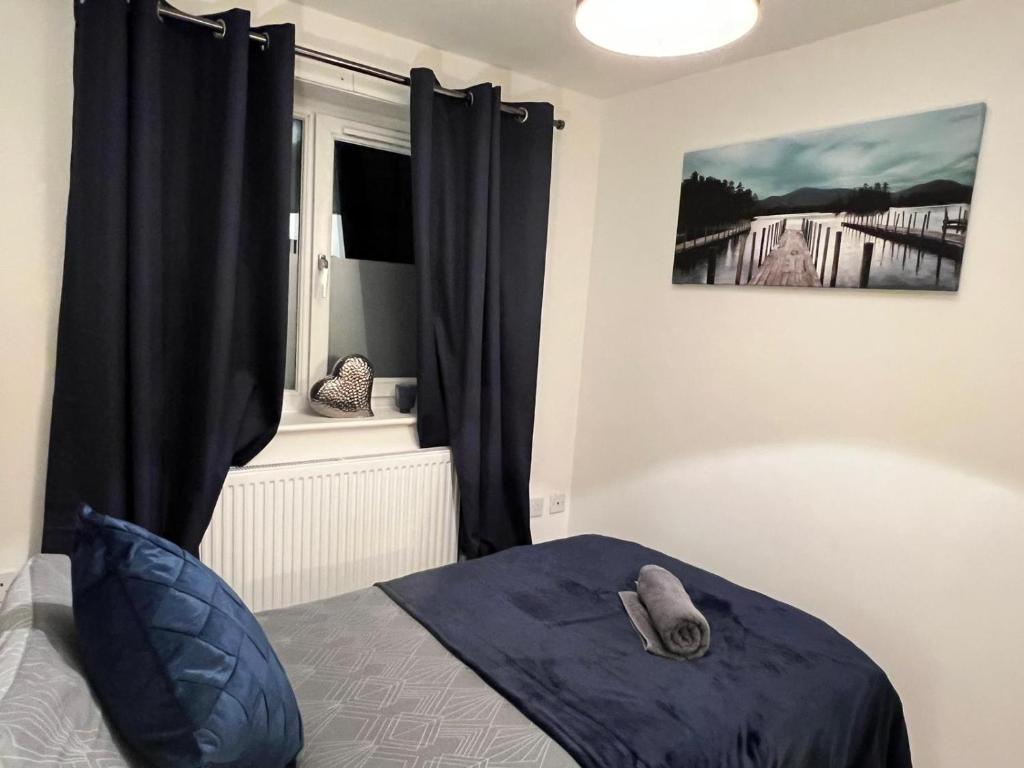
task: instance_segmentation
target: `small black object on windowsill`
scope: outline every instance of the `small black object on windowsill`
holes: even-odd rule
[[[397,408],[401,413],[406,414],[410,413],[415,406],[417,395],[417,384],[395,384],[395,404]]]

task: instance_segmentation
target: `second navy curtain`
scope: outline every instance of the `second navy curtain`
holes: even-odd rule
[[[527,120],[501,111],[501,90],[486,83],[470,88],[471,100],[464,101],[434,94],[435,76],[429,69],[412,71],[411,113],[414,246],[419,279],[419,364],[418,429],[421,447],[450,445],[458,475],[461,504],[459,532],[460,549],[466,557],[478,557],[530,541],[529,487],[551,175],[553,107],[546,103],[527,103]]]

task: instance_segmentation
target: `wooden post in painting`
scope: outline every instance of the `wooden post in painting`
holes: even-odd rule
[[[819,284],[824,285],[824,277],[831,233],[831,227],[828,227],[826,233],[823,252],[822,253],[820,268]]]
[[[885,228],[887,229],[889,228],[891,213],[892,213],[891,209],[889,209],[886,216],[885,223]]]
[[[870,275],[871,263],[873,256],[874,243],[870,242],[864,244],[861,266],[859,288],[867,288]]]
[[[745,245],[745,240],[738,249],[738,257],[735,275],[735,284],[739,285],[741,279],[744,261]]]
[[[835,242],[834,255],[832,266],[830,283],[830,287],[836,287],[837,274],[839,262],[842,238],[843,234],[842,230],[838,230]]]
[[[762,265],[764,256],[765,240],[767,236],[767,230],[762,230],[760,244],[758,263],[759,268]]]
[[[750,258],[748,264],[747,280],[747,284],[749,284],[751,279],[754,260],[756,240],[757,238],[756,233],[753,237],[751,249]]]
[[[709,255],[707,269],[707,284],[712,286],[715,282],[716,270],[716,263],[717,259],[712,251],[712,255]]]
[[[818,246],[820,245],[821,237],[821,228],[820,224],[816,229],[814,238],[811,249],[812,253],[812,260],[814,265],[817,266],[818,250]]]

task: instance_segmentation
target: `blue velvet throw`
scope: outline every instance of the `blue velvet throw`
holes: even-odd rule
[[[566,749],[585,768],[910,768],[911,760],[901,701],[883,671],[853,644],[823,622],[799,610],[637,544],[599,536],[582,536],[540,545],[514,548],[485,558],[419,573],[379,585],[391,598],[429,630],[436,638]],[[640,568],[650,562],[674,572],[711,625],[713,639],[707,656],[685,664],[644,653],[617,594],[632,587]]]
[[[120,737],[157,768],[282,768],[294,759],[303,745],[302,723],[292,688],[259,623],[230,587],[191,554],[134,524],[99,514],[86,507],[81,512],[72,561],[73,608],[79,652],[88,680]]]

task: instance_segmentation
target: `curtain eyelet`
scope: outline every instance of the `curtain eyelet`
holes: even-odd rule
[[[225,39],[227,32],[227,26],[226,22],[222,19],[217,19],[217,23],[218,23],[220,27],[219,31],[213,32],[213,36],[218,39]]]
[[[525,107],[520,107],[522,114],[516,116],[517,121],[523,124],[527,123],[529,116],[529,110]]]
[[[475,97],[472,91],[466,91],[466,102],[468,107],[472,107],[474,105],[474,101]]]
[[[260,47],[262,52],[265,52],[269,50],[271,42],[271,40],[269,32],[264,32],[265,41],[261,43]]]

